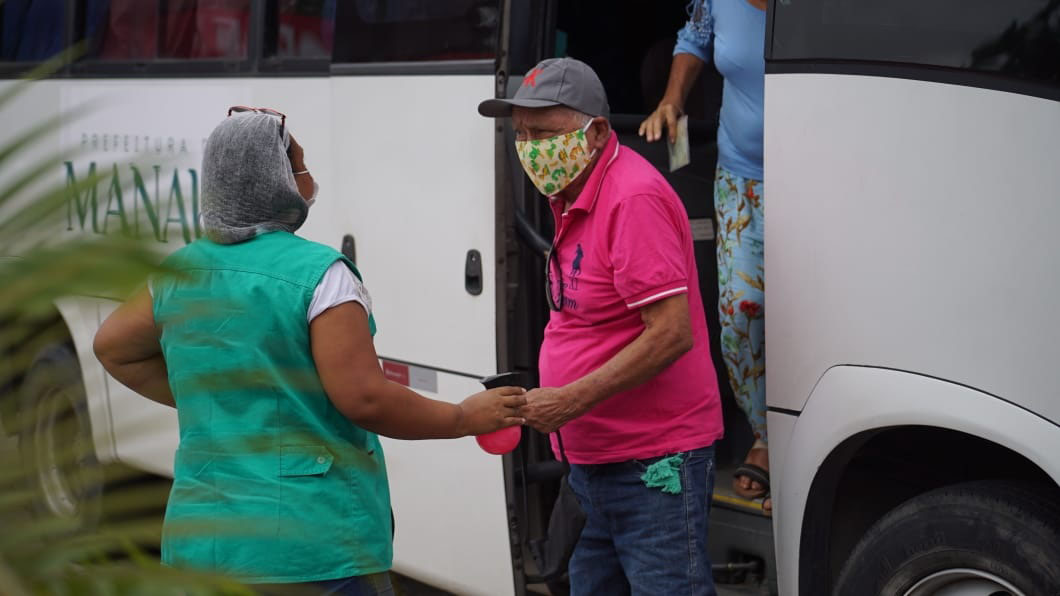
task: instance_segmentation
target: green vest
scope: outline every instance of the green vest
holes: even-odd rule
[[[274,232],[230,246],[200,240],[174,253],[165,263],[177,273],[153,280],[154,312],[179,418],[180,444],[175,457],[174,480],[163,529],[162,560],[167,565],[225,574],[249,583],[288,583],[340,578],[387,571],[392,563],[392,525],[389,490],[379,437],[351,423],[330,402],[319,380],[311,352],[307,312],[316,286],[329,266],[341,259],[360,277],[354,265],[335,250],[284,232]]]

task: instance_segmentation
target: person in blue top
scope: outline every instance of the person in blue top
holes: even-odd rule
[[[692,0],[688,8],[690,19],[678,35],[666,91],[656,110],[641,125],[638,133],[651,143],[661,138],[665,129],[671,142],[675,141],[677,120],[683,113],[686,99],[700,71],[711,59],[724,80],[718,132],[718,161],[714,186],[714,203],[717,222],[717,251],[722,354],[736,399],[748,417],[755,435],[755,443],[734,477],[735,492],[749,498],[764,497],[763,510],[770,512],[768,465],[768,439],[765,421],[763,211],[763,150],[764,40],[766,21],[766,0]]]

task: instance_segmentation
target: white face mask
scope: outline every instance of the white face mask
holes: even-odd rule
[[[319,187],[318,183],[314,179],[313,186],[313,190],[310,198],[306,200],[307,208],[311,208],[316,201],[317,195],[318,195]]]

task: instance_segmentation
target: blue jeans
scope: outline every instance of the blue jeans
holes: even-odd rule
[[[586,524],[569,565],[572,596],[663,594],[669,596],[716,595],[707,548],[709,511],[714,481],[714,446],[684,452],[679,472],[682,488],[680,494],[666,494],[659,488],[647,488],[641,478],[647,468],[661,458],[595,465],[571,465],[570,485],[587,516]]]

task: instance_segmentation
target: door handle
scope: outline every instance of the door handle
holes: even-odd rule
[[[474,296],[480,295],[483,289],[482,268],[482,260],[480,252],[474,249],[470,249],[467,253],[465,261],[465,288],[468,293]]]
[[[340,252],[352,262],[356,264],[356,248],[355,239],[352,234],[348,234],[343,237]]]

